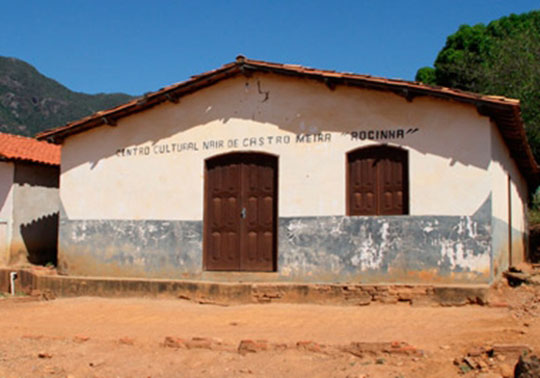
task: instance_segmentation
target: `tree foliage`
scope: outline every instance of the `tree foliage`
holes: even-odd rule
[[[511,15],[491,22],[487,25],[479,24],[473,26],[462,25],[457,32],[449,36],[444,47],[439,53],[433,67],[424,67],[418,70],[416,80],[428,84],[445,86],[484,94],[501,95],[521,100],[522,115],[530,144],[537,161],[540,161],[540,11],[534,11],[519,15]]]

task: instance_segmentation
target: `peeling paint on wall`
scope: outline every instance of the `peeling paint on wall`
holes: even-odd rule
[[[490,220],[491,197],[489,196],[479,210],[472,216],[429,216],[327,217],[280,218],[279,243],[279,265],[281,274],[295,280],[302,280],[303,276],[333,281],[350,281],[370,282],[376,279],[380,282],[419,281],[418,277],[427,276],[436,280],[451,281],[460,281],[460,275],[465,281],[488,282],[490,278],[491,232]],[[426,275],[421,272],[431,272]]]
[[[493,216],[492,220],[493,236],[492,242],[493,258],[493,278],[496,279],[501,277],[503,272],[509,268],[509,256],[510,254],[508,249],[509,245],[508,238],[508,223]],[[513,227],[511,232],[512,242],[512,255],[517,256],[516,260],[521,261],[523,260],[526,253],[528,234],[521,231]]]
[[[278,272],[266,279],[278,281],[317,282],[409,282],[489,282],[491,249],[490,216],[491,199],[489,197],[480,210],[472,216],[396,216],[360,217],[344,216],[279,218]],[[201,278],[203,273],[202,264],[202,221],[168,221],[64,220],[60,224],[60,270],[68,274],[154,277],[167,278]]]
[[[63,219],[60,223],[59,252],[59,270],[68,274],[126,276],[176,278],[181,278],[183,273],[189,274],[201,271],[202,259],[202,222],[192,221],[174,221],[96,220],[74,221]]]

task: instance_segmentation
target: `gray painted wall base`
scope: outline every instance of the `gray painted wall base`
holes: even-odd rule
[[[396,216],[394,217],[323,217],[286,219],[280,220],[279,264],[281,274],[297,281],[304,278],[326,281],[377,282],[490,282],[490,266],[491,244],[489,223],[481,222],[470,217],[430,217]]]
[[[278,271],[274,273],[255,273],[213,274],[202,271],[202,221],[114,220],[61,220],[59,244],[59,270],[67,274],[105,276],[167,278],[192,278],[205,280],[232,281],[244,280],[261,281],[320,282],[454,283],[489,283],[491,278],[491,201],[489,198],[474,216],[398,216],[358,217],[340,216],[279,218],[278,235]]]
[[[74,221],[62,219],[60,223],[59,240],[59,271],[71,274],[107,276],[170,278],[191,277],[193,273],[201,272],[202,263],[202,221],[149,221],[119,220],[96,220]]]

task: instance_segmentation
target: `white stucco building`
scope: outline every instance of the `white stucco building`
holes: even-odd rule
[[[58,190],[60,155],[60,146],[28,138],[4,133],[0,133],[0,265],[16,265],[56,263],[57,252],[56,247],[57,238],[59,205]]]
[[[141,98],[39,135],[40,139],[62,144],[60,191],[59,270],[68,274],[224,280],[331,282],[491,283],[510,265],[524,260],[527,249],[526,207],[528,191],[538,184],[538,167],[527,144],[517,100],[468,93],[424,84],[257,61],[239,57],[235,62],[149,94]]]

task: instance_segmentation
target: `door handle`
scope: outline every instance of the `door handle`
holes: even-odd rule
[[[242,219],[246,218],[246,214],[247,212],[245,207],[243,207],[241,211],[241,215],[240,213]]]

